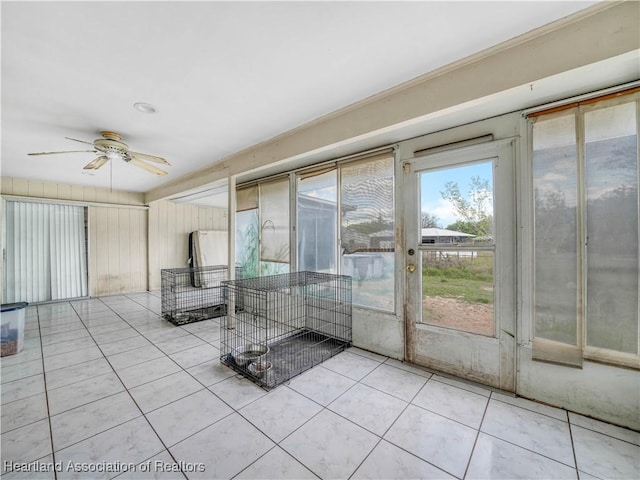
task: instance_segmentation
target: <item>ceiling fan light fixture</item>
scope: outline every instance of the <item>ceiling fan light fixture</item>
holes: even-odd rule
[[[133,107],[140,112],[148,114],[153,114],[157,112],[157,108],[154,106],[148,103],[140,102],[136,102],[138,103],[134,103]]]
[[[41,155],[62,154],[80,152],[90,152],[100,155],[82,168],[85,170],[97,170],[110,161],[111,167],[114,162],[122,160],[126,163],[134,165],[156,175],[167,175],[167,172],[147,162],[159,163],[165,165],[171,164],[164,158],[148,154],[130,151],[128,145],[121,141],[123,136],[118,133],[110,131],[100,131],[102,138],[96,139],[92,142],[66,137],[67,139],[91,145],[94,147],[93,150],[75,151],[46,152],[30,153],[27,155]]]

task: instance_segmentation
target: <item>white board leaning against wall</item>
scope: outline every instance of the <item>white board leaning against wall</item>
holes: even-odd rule
[[[191,263],[193,267],[220,265],[226,265],[228,260],[228,252],[227,231],[204,230],[193,232],[191,236],[193,254]]]

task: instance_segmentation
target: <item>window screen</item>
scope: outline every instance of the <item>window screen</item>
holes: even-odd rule
[[[395,248],[394,197],[394,157],[390,155],[380,157],[342,166],[340,170],[341,190],[341,273],[353,277],[353,302],[360,305],[394,311],[394,252]]]
[[[639,94],[635,93],[625,97],[590,101],[573,108],[537,116],[533,128],[533,175],[535,215],[534,358],[581,366],[582,357],[638,367],[639,339],[638,293],[640,270],[639,266],[638,137],[637,111]]]

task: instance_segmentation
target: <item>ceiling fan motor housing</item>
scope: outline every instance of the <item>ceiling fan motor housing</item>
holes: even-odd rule
[[[106,138],[104,139],[97,139],[93,142],[97,149],[103,152],[111,152],[116,153],[121,155],[126,153],[128,150],[128,145],[120,141]]]
[[[101,135],[105,138],[118,141],[122,140],[122,136],[118,133],[110,131],[100,131]]]

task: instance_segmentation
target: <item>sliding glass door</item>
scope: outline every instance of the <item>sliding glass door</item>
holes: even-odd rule
[[[6,234],[6,249],[3,299],[5,303],[22,301],[37,302],[83,297],[88,296],[87,263],[86,208],[81,206],[11,201],[7,201],[5,210]]]

